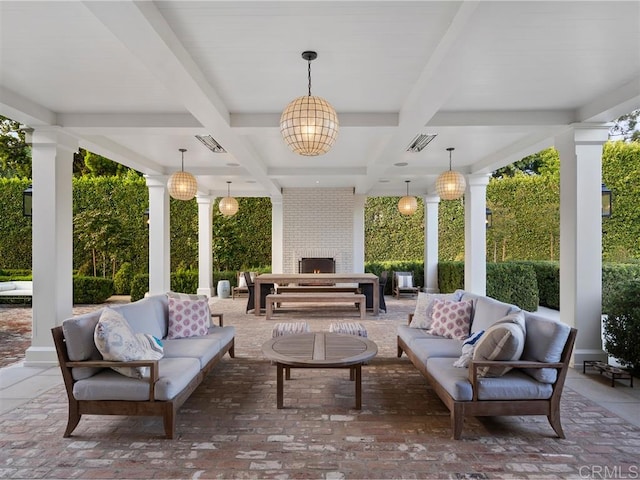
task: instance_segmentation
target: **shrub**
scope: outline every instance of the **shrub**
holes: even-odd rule
[[[136,274],[131,283],[131,289],[130,293],[132,302],[139,300],[143,298],[145,294],[149,289],[149,274]]]
[[[560,308],[560,277],[559,262],[551,261],[526,261],[518,262],[519,264],[531,266],[535,273],[538,287],[539,305],[557,310]]]
[[[128,262],[124,262],[114,277],[114,283],[115,293],[118,295],[126,295],[130,294],[131,287],[131,283],[133,279],[134,274],[132,265]]]
[[[640,280],[632,280],[618,285],[615,291],[610,292],[605,300],[604,311],[607,315],[604,326],[605,349],[608,354],[616,358],[620,364],[629,368],[635,376],[640,375],[640,343],[638,339],[640,335]]]
[[[103,303],[114,294],[114,285],[111,279],[96,277],[74,276],[73,279],[73,304],[99,304]]]

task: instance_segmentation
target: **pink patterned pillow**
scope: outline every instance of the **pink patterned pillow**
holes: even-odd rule
[[[472,300],[457,302],[448,300],[434,299],[433,302],[432,317],[433,321],[430,330],[427,332],[434,335],[462,340],[466,339],[469,335],[471,321],[472,305]]]
[[[171,339],[184,338],[195,336],[202,336],[207,334],[210,321],[210,313],[207,296],[179,295],[173,295],[169,295],[168,304],[169,317],[167,338]]]

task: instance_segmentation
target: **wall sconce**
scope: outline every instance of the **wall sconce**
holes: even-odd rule
[[[23,191],[23,216],[28,217],[32,217],[32,195],[33,189],[31,184],[29,187]]]
[[[147,227],[149,226],[150,222],[150,212],[149,208],[148,208],[144,210],[143,215],[144,222]]]
[[[611,217],[612,213],[612,191],[602,182],[601,192],[602,204],[602,212],[601,214],[603,218],[607,218]]]
[[[492,210],[487,207],[486,210],[486,217],[485,221],[486,225],[486,228],[491,228],[492,226]]]

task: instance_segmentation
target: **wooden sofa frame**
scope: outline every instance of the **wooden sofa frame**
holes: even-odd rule
[[[578,330],[572,327],[562,353],[560,362],[554,363],[549,363],[530,361],[472,361],[469,367],[469,379],[472,385],[473,397],[471,401],[457,401],[431,376],[422,362],[402,339],[398,337],[397,357],[401,358],[403,351],[433,388],[435,392],[449,410],[453,435],[456,440],[461,438],[465,416],[545,415],[553,429],[559,438],[566,438],[561,425],[560,410],[560,400]],[[549,399],[529,400],[478,400],[477,375],[478,368],[492,366],[534,369],[552,368],[557,370],[557,378],[553,386],[552,393]],[[409,324],[413,314],[409,315]]]
[[[103,415],[162,416],[165,434],[168,439],[174,439],[176,417],[177,411],[204,379],[209,372],[228,351],[231,358],[235,357],[233,338],[212,358],[178,395],[169,401],[158,401],[154,399],[154,385],[159,375],[157,360],[149,361],[145,360],[126,362],[102,361],[70,361],[67,352],[63,330],[61,326],[52,328],[52,334],[68,397],[68,422],[63,437],[69,438],[84,414]],[[72,375],[72,368],[79,367],[102,367],[107,368],[115,365],[122,367],[150,367],[149,379],[145,379],[149,385],[149,399],[142,401],[94,400],[75,400],[73,393],[73,386],[75,381]],[[217,313],[211,316],[217,316],[222,320]]]

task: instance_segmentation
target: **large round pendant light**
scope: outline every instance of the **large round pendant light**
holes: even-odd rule
[[[464,175],[462,173],[451,170],[451,155],[454,148],[450,147],[446,149],[449,151],[449,170],[442,173],[438,178],[436,182],[436,190],[441,199],[446,200],[452,200],[460,198],[463,195],[466,188],[466,183]]]
[[[190,173],[184,171],[184,154],[187,150],[183,148],[179,149],[182,155],[182,163],[181,170],[172,174],[167,184],[170,196],[176,199],[187,201],[195,197],[197,190],[197,182],[194,176]]]
[[[415,213],[417,209],[417,199],[413,196],[409,196],[409,180],[405,180],[407,187],[407,194],[400,199],[398,203],[398,209],[401,214],[406,215],[411,215]]]
[[[238,211],[239,207],[238,203],[236,199],[230,196],[230,186],[231,182],[227,180],[228,188],[228,195],[222,199],[219,203],[219,211],[225,216],[231,216],[235,215]]]
[[[317,53],[312,51],[304,51],[301,57],[308,62],[308,95],[296,98],[286,107],[281,116],[280,123],[281,133],[286,143],[295,153],[305,156],[315,156],[327,153],[335,143],[337,136],[339,124],[337,114],[334,108],[323,98],[311,95],[311,61],[317,58]]]

